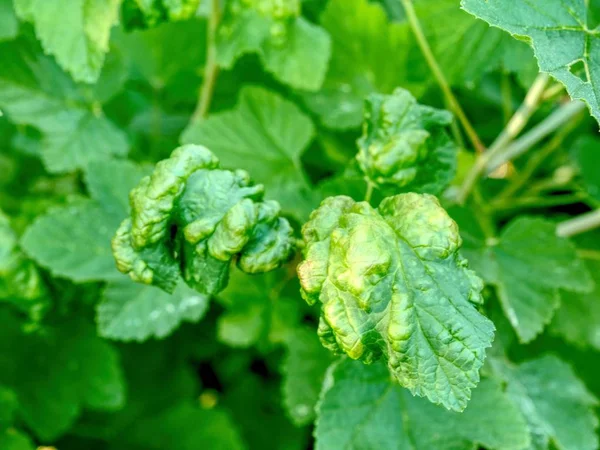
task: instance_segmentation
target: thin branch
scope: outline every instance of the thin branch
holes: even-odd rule
[[[560,223],[557,225],[556,234],[561,237],[569,237],[589,231],[594,229],[600,227],[600,210],[596,210],[581,215]]]
[[[585,103],[578,101],[570,101],[562,106],[523,136],[490,158],[486,168],[489,173],[506,162],[511,160],[523,154],[551,133],[569,121],[586,108]]]
[[[476,151],[481,153],[485,150],[484,146],[451,89],[433,53],[422,28],[413,6],[412,0],[401,0],[403,6],[408,20],[422,53],[426,60],[434,76],[448,103],[460,122]]]
[[[205,118],[208,114],[210,107],[218,74],[219,68],[216,59],[216,34],[220,19],[220,11],[219,0],[210,0],[211,4],[211,11],[208,19],[207,32],[207,38],[206,61],[204,71],[203,84],[199,95],[199,99],[195,110],[190,121],[195,122]]]
[[[547,74],[539,74],[529,90],[522,104],[509,121],[503,130],[490,147],[489,150],[479,156],[477,160],[467,175],[459,192],[457,199],[459,203],[464,203],[476,183],[483,174],[489,169],[488,164],[495,158],[502,153],[505,147],[520,133],[527,123],[534,111],[536,110],[549,78]],[[500,167],[500,163],[493,168]]]

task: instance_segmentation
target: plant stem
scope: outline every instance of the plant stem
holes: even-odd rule
[[[375,185],[369,179],[365,179],[367,186],[364,202],[365,201],[369,203],[370,203]]]
[[[529,90],[522,104],[509,121],[505,127],[487,151],[479,156],[477,160],[467,175],[459,192],[457,199],[459,203],[464,203],[477,181],[489,167],[489,163],[501,153],[504,149],[522,130],[533,113],[536,109],[548,80],[548,74],[539,74]],[[493,168],[499,168],[500,164]]]
[[[598,210],[592,211],[573,218],[558,224],[556,230],[556,234],[561,237],[568,237],[583,233],[594,229],[600,227],[600,209]]]
[[[419,47],[448,103],[459,120],[476,151],[481,153],[485,150],[485,146],[481,141],[451,89],[433,53],[422,28],[413,6],[412,0],[401,0],[403,6],[408,20]]]
[[[195,110],[190,121],[195,122],[205,118],[209,111],[218,74],[219,68],[216,59],[216,34],[220,19],[220,13],[219,0],[210,0],[211,5],[211,9],[208,21],[207,30],[207,36],[206,61],[204,71],[203,84],[199,95],[199,99]]]
[[[526,134],[498,153],[489,158],[486,171],[490,172],[510,160],[523,154],[540,141],[552,132],[566,123],[578,114],[585,109],[585,103],[578,101],[571,101],[562,106]]]
[[[504,124],[508,123],[513,113],[512,110],[512,90],[510,76],[506,71],[502,75],[501,83],[502,103],[502,107],[504,119]]]
[[[600,261],[600,251],[591,249],[577,249],[577,255],[581,258],[591,260]]]

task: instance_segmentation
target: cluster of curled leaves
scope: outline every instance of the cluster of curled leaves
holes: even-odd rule
[[[600,231],[590,229],[570,239],[558,230],[583,212],[584,220],[600,208],[600,159],[597,45],[600,5],[582,0],[141,0],[0,0],[0,450],[168,450],[305,450],[593,450],[598,448],[600,320]],[[519,121],[528,122],[510,160],[482,174],[461,202],[465,182],[504,129],[518,134]],[[549,75],[537,100],[518,109],[529,88],[540,84],[539,72]]]

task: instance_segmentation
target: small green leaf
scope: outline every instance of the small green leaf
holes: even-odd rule
[[[143,341],[151,337],[163,338],[170,334],[184,321],[197,322],[204,316],[208,308],[209,299],[188,288],[184,283],[180,283],[173,293],[169,294],[153,286],[144,286],[125,279],[117,282],[109,283],[104,292],[102,300],[97,307],[97,319],[99,334],[106,338],[125,341]]]
[[[116,269],[110,246],[111,237],[119,221],[101,208],[96,202],[85,200],[67,206],[55,208],[44,215],[38,216],[22,237],[21,244],[24,251],[39,264],[49,269],[53,274],[80,282],[107,280],[115,280],[122,277]]]
[[[302,168],[300,157],[314,136],[314,127],[310,119],[293,103],[274,93],[258,87],[246,87],[241,92],[237,107],[233,110],[213,115],[204,121],[190,123],[180,139],[184,143],[201,144],[211,149],[219,158],[226,168],[244,167],[257,182],[263,183],[272,197],[280,203],[286,212],[292,212],[299,220],[304,220],[315,205],[314,196],[306,181],[306,176]]]
[[[121,0],[14,0],[14,5],[17,13],[22,20],[32,22],[46,53],[55,56],[57,61],[65,70],[69,71],[75,80],[88,83],[93,83],[98,79],[109,45],[110,32],[112,27],[118,20],[118,13]]]
[[[529,441],[528,431],[524,418],[516,406],[507,396],[498,381],[485,378],[473,392],[473,397],[466,410],[461,413],[446,411],[419,398],[414,397],[391,380],[385,366],[379,363],[368,366],[348,361],[333,365],[325,384],[318,407],[318,415],[315,433],[317,450],[340,448],[368,450],[471,450],[478,444],[486,448],[500,450],[520,450],[528,447]]]
[[[13,9],[12,0],[0,0],[0,41],[13,39],[17,36],[19,29],[19,25],[18,20]]]
[[[481,303],[482,281],[467,267],[467,263],[458,252],[461,242],[456,223],[448,216],[435,197],[425,194],[402,194],[385,199],[376,210],[365,202],[356,203],[348,197],[340,196],[326,199],[303,228],[305,260],[297,267],[303,296],[310,305],[320,300],[322,306],[318,333],[324,345],[331,350],[368,363],[384,358],[393,376],[412,392],[454,410],[463,410],[468,402],[471,389],[477,385],[486,348],[491,346],[494,333],[494,325],[478,311],[472,303]]]
[[[538,359],[527,361],[517,366],[511,365],[505,360],[491,359],[492,367],[507,383],[507,393],[519,407],[527,421],[532,434],[533,442],[538,444],[538,448],[548,448],[550,440],[558,450],[593,450],[598,448],[598,439],[595,431],[598,426],[598,420],[593,411],[599,403],[577,377],[569,365],[554,356],[545,356]]]
[[[21,433],[14,429],[10,428],[10,429],[0,431],[0,447],[4,450],[35,450],[36,447],[31,439],[26,435]]]
[[[526,2],[507,3],[506,0],[462,0],[461,4],[464,9],[493,26],[503,29],[518,39],[525,40],[532,46],[541,72],[548,73],[563,84],[573,99],[581,99],[586,102],[593,117],[600,122],[600,100],[597,93],[600,86],[600,70],[595,59],[600,45],[597,29],[588,14],[588,2],[584,0],[530,0]]]
[[[129,30],[135,28],[151,28],[163,22],[184,20],[194,16],[200,3],[200,0],[162,0],[151,2],[144,0],[122,0],[121,13],[122,21],[125,28]]]
[[[295,88],[311,91],[318,90],[322,85],[330,55],[330,40],[328,34],[320,27],[310,23],[300,15],[300,0],[285,0],[279,3],[255,1],[233,0],[227,3],[223,19],[217,34],[217,56],[219,64],[226,68],[231,68],[236,60],[245,53],[258,53],[266,69],[282,82]]]

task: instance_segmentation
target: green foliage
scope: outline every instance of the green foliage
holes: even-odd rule
[[[593,450],[598,448],[600,321],[600,195],[597,82],[599,2],[573,0],[0,0],[0,450],[119,450],[307,450]]]

